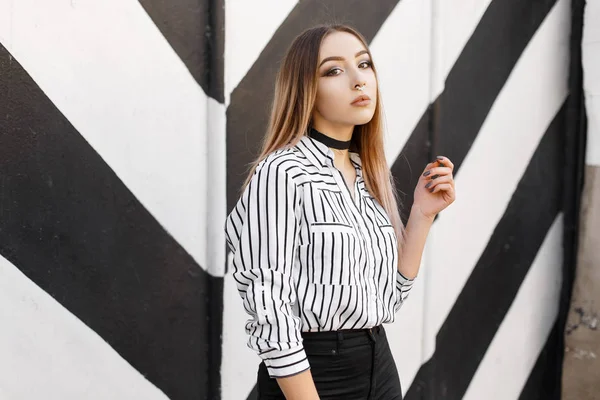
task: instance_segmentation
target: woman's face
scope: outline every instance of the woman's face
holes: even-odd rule
[[[323,125],[341,127],[367,124],[374,115],[377,97],[377,82],[369,54],[359,39],[347,32],[334,32],[325,37],[321,45],[319,57],[317,94],[315,108],[313,112],[313,120]],[[367,95],[371,100],[355,102],[360,95]],[[363,91],[357,90],[356,85],[363,86]]]

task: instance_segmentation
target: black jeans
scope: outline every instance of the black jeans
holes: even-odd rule
[[[399,377],[383,326],[367,330],[342,331],[326,332],[303,333],[303,343],[311,368],[311,373],[321,400],[402,400],[402,395]],[[265,364],[261,363],[258,370],[257,379],[258,400],[284,400],[285,398],[276,380],[269,377]]]

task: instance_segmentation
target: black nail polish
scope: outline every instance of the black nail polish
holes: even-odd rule
[[[430,175],[431,171],[426,171],[423,175],[423,176],[427,176]]]
[[[438,162],[441,167],[445,167],[445,163],[444,165],[441,161],[438,161]]]
[[[433,192],[434,190],[434,188],[429,189],[430,192]]]
[[[431,176],[431,178],[429,179],[433,180],[439,177],[439,175],[438,174]]]
[[[425,187],[425,188],[429,188],[431,186],[432,182],[430,182],[426,184]]]

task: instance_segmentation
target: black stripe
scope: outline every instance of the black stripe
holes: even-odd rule
[[[139,0],[142,6],[185,65],[194,78],[203,89],[206,94],[219,102],[224,104],[224,0],[180,0],[176,2],[157,0]]]
[[[537,30],[554,4],[557,0],[541,0],[533,2],[518,0],[496,0],[490,4],[446,79],[444,91],[426,111],[421,118],[400,155],[391,168],[396,179],[402,205],[402,216],[405,223],[412,203],[414,187],[423,168],[438,154],[443,154],[450,158],[455,165],[455,173],[459,170],[491,107],[529,41]]]
[[[563,350],[560,339],[564,332],[557,320],[554,325],[545,345],[538,357],[535,365],[519,397],[519,400],[542,400],[561,399],[561,377],[556,375],[557,368],[562,370],[562,357]]]
[[[298,3],[272,37],[257,60],[237,87],[231,94],[231,102],[227,112],[227,186],[228,210],[232,209],[239,196],[239,189],[247,174],[249,164],[257,157],[267,124],[269,108],[273,95],[275,77],[279,63],[295,36],[305,29],[321,23],[338,22],[350,24],[359,30],[368,41],[372,40],[399,0],[379,0],[376,7],[370,2],[359,0],[305,0]]]
[[[432,358],[420,368],[405,399],[459,399],[463,397],[473,376],[487,349],[516,295],[539,249],[560,209],[562,192],[562,180],[556,178],[561,176],[564,160],[563,154],[565,111],[564,106],[552,122],[535,152],[504,214],[458,298],[436,337],[436,349]]]
[[[3,122],[0,143],[2,195],[0,199],[0,253],[44,290],[108,342],[122,357],[172,399],[209,398],[213,385],[218,387],[219,369],[210,363],[220,360],[219,350],[211,353],[212,334],[220,335],[220,310],[216,317],[210,313],[208,298],[214,301],[222,297],[221,279],[210,278],[148,212],[53,104],[4,47],[0,45],[0,108]]]

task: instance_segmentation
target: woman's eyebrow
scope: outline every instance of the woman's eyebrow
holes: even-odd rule
[[[332,61],[344,61],[345,59],[344,57],[338,56],[332,56],[324,59],[323,59],[319,65],[320,68],[325,62]],[[366,50],[362,50],[355,54],[355,58],[368,53],[368,50],[364,49]]]

